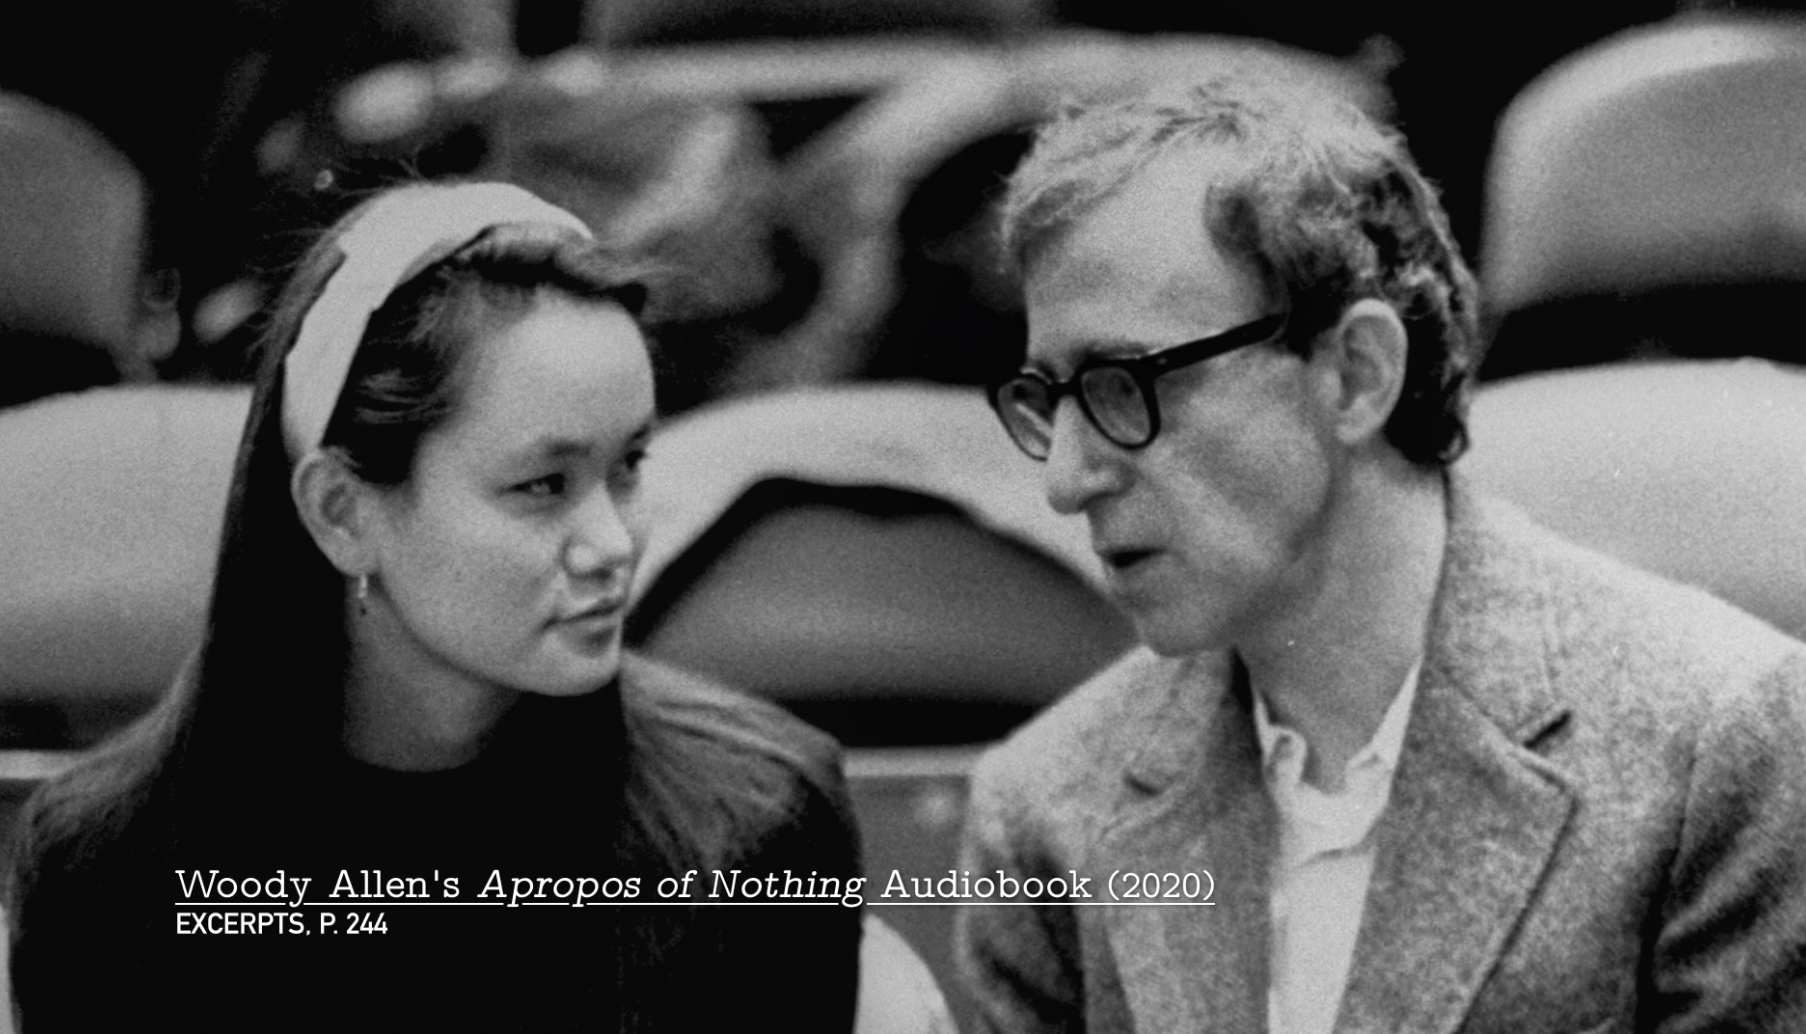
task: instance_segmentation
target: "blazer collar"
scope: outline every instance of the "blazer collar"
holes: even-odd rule
[[[1545,553],[1537,544],[1546,534],[1508,506],[1475,495],[1462,476],[1451,471],[1447,493],[1449,520],[1443,567],[1426,644],[1425,671],[1438,681],[1461,692],[1502,734],[1519,743],[1530,743],[1564,717],[1568,708],[1551,679],[1556,635],[1556,608],[1543,567]]]
[[[1126,1000],[1139,1028],[1244,1034],[1264,1029],[1266,1008],[1269,879],[1266,865],[1277,849],[1276,815],[1261,782],[1259,753],[1246,681],[1226,657],[1216,656],[1180,663],[1164,703],[1149,715],[1141,750],[1126,770],[1132,792],[1100,838],[1096,869],[1149,874],[1208,872],[1211,905],[1123,905],[1107,909],[1106,922]]]
[[[1235,713],[1225,710],[1225,693],[1246,691],[1245,684],[1238,687],[1234,678],[1236,663],[1228,654],[1215,653],[1175,660],[1156,660],[1150,674],[1168,684],[1163,698],[1148,713],[1139,739],[1140,747],[1129,757],[1124,774],[1132,788],[1151,794],[1160,793],[1176,780],[1193,773],[1201,759],[1209,765],[1215,752],[1200,749],[1206,737],[1235,737]],[[1221,776],[1229,776],[1218,764],[1211,767]]]
[[[1513,510],[1475,497],[1458,475],[1450,475],[1448,496],[1449,536],[1428,638],[1423,679],[1387,812],[1376,830],[1376,861],[1337,1029],[1443,1034],[1462,1026],[1555,855],[1578,799],[1569,777],[1534,749],[1567,719],[1569,709],[1553,682],[1557,608],[1542,570],[1541,533]]]
[[[1554,605],[1544,594],[1535,530],[1512,510],[1475,497],[1458,474],[1450,474],[1448,538],[1419,687],[1388,809],[1375,833],[1377,858],[1337,1029],[1439,1033],[1459,1027],[1553,857],[1575,806],[1568,778],[1533,750],[1569,713],[1552,680]],[[1226,657],[1173,662],[1171,692],[1148,716],[1142,747],[1124,770],[1132,792],[1100,842],[1100,862],[1149,870],[1206,869],[1216,881],[1215,905],[1206,908],[1126,907],[1109,910],[1111,937],[1130,1008],[1155,1026],[1166,1029],[1256,1031],[1265,1028],[1271,860],[1277,844],[1277,819],[1263,786],[1246,684]]]

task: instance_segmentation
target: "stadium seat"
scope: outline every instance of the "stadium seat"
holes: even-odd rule
[[[1513,378],[1479,391],[1470,420],[1474,448],[1460,464],[1479,485],[1514,501],[1553,529],[1632,564],[1711,591],[1797,637],[1806,638],[1806,423],[1806,370],[1746,359],[1611,365]]]
[[[1518,373],[1638,358],[1757,356],[1806,363],[1806,340],[1794,330],[1800,290],[1806,286],[1806,67],[1806,17],[1700,12],[1622,33],[1560,61],[1520,93],[1500,121],[1487,179],[1480,273],[1495,339],[1481,375],[1493,380]]]
[[[0,358],[0,408],[51,394],[151,376],[152,363],[175,346],[174,297],[162,297],[145,277],[147,197],[139,171],[92,127],[73,116],[21,95],[0,92]]]

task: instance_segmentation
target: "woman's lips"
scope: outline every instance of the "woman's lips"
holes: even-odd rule
[[[617,625],[626,605],[625,597],[612,597],[586,607],[568,616],[559,619],[556,623],[587,631],[602,631],[610,629]]]

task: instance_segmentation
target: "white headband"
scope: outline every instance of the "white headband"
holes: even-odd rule
[[[371,317],[422,258],[438,248],[462,246],[492,226],[508,223],[551,224],[591,236],[590,230],[572,214],[512,185],[497,182],[404,190],[374,203],[339,239],[336,246],[346,257],[307,313],[284,364],[283,431],[290,455],[297,459],[319,445]]]

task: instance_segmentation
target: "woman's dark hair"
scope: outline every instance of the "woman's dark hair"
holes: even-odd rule
[[[297,780],[340,752],[341,695],[348,645],[343,620],[346,578],[322,555],[302,525],[289,493],[292,462],[283,434],[284,363],[305,318],[345,258],[338,244],[347,229],[389,194],[444,189],[414,184],[369,199],[327,231],[306,254],[275,305],[260,341],[260,370],[235,463],[207,626],[200,649],[153,712],[90,762],[45,788],[34,811],[38,834],[54,837],[108,816],[117,822],[147,806],[172,823],[168,832],[176,844],[252,816],[243,813],[281,807]],[[321,441],[368,483],[392,487],[408,481],[422,438],[449,418],[458,398],[472,341],[523,316],[545,294],[620,305],[636,315],[646,294],[627,264],[575,230],[540,224],[500,224],[442,254],[424,256],[370,318]],[[210,817],[191,825],[187,815]],[[178,798],[181,808],[162,814]]]
[[[290,496],[292,462],[283,433],[284,361],[308,312],[344,258],[336,243],[362,210],[345,217],[310,250],[277,303],[263,336],[264,355],[236,463],[203,645],[153,712],[90,761],[42,789],[31,810],[24,859],[37,844],[88,834],[106,844],[133,822],[150,820],[168,848],[254,852],[326,815],[311,815],[307,781],[341,756],[342,689],[350,646],[344,622],[347,580],[320,552],[302,525]],[[442,254],[425,256],[371,317],[321,441],[365,481],[387,487],[407,483],[422,439],[450,417],[457,404],[472,341],[521,317],[545,294],[618,305],[637,315],[646,294],[630,266],[578,232],[546,225],[503,223]],[[745,810],[730,802],[694,828],[665,812],[697,794],[761,795],[770,779],[707,779],[698,765],[809,767],[771,740],[694,758],[674,744],[710,738],[712,708],[685,703],[680,722],[664,703],[642,701],[601,727],[619,736],[617,743],[579,742],[584,764],[629,752],[619,748],[633,741],[643,771],[626,785],[640,800],[624,805],[647,850],[666,857],[691,854],[686,845],[733,836],[716,818]],[[617,714],[618,695],[596,693],[599,718]]]

